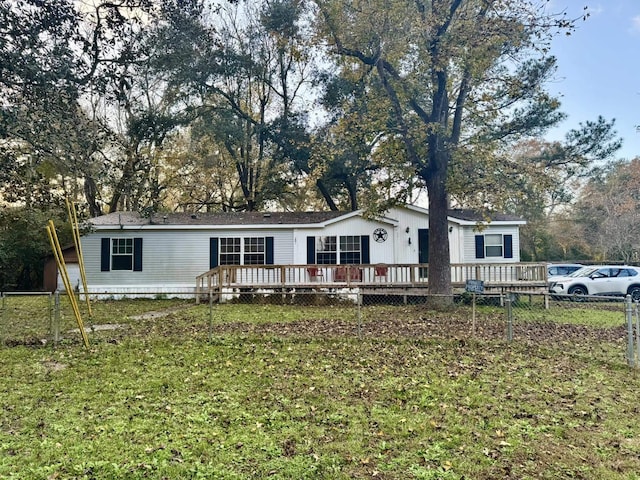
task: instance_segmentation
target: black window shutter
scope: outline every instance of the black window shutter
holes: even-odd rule
[[[504,249],[504,258],[513,258],[513,242],[512,235],[504,235],[503,237]]]
[[[362,264],[370,264],[370,238],[368,235],[364,235],[362,236],[361,237],[361,260]]]
[[[133,271],[142,271],[143,238],[133,238],[134,248]]]
[[[485,258],[484,240],[484,236],[482,235],[476,235],[475,238],[475,257],[478,258]]]
[[[110,270],[111,238],[101,238],[101,271],[105,272]]]
[[[210,240],[210,269],[216,268],[218,265],[218,238],[216,237],[211,237]]]
[[[274,237],[266,237],[265,240],[265,264],[269,265],[273,265],[274,263]]]

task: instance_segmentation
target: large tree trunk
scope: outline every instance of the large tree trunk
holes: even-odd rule
[[[100,206],[97,200],[97,196],[98,188],[95,181],[91,176],[87,175],[84,182],[84,188],[85,198],[89,208],[89,213],[92,218],[102,215],[102,211]]]
[[[322,180],[318,179],[316,182],[316,185],[322,195],[323,198],[327,204],[331,211],[338,211],[338,207],[333,200],[329,191]],[[304,173],[309,173],[308,171]]]
[[[452,294],[448,220],[448,199],[446,186],[447,168],[440,168],[431,172],[425,179],[427,186],[429,201],[429,273],[428,278],[429,294],[435,296],[431,299],[435,304],[446,305],[452,304]]]

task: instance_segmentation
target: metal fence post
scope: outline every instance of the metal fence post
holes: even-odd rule
[[[633,310],[631,296],[627,295],[625,299],[626,312],[627,326],[627,359],[629,367],[634,367],[635,363],[634,354],[634,343],[633,320]]]
[[[472,295],[472,335],[475,336],[476,330],[476,292],[473,292]]]
[[[358,338],[361,339],[362,337],[362,293],[358,290],[357,297],[357,314],[358,334]]]
[[[505,299],[506,312],[507,318],[507,339],[508,343],[512,343],[513,339],[513,317],[512,300],[508,294]]]
[[[54,294],[54,304],[53,327],[53,338],[54,346],[57,346],[60,340],[60,322],[61,318],[60,303],[60,294],[57,289]]]
[[[52,295],[50,292],[48,295],[48,303],[49,325],[49,335],[52,342],[53,342],[53,325],[54,319],[53,321],[54,313],[54,308]]]
[[[0,293],[0,300],[1,298],[0,307],[0,346],[5,346],[5,336],[6,322],[5,316],[6,306],[5,301],[6,303],[6,297],[4,293]]]
[[[636,368],[640,368],[640,305],[636,302],[634,306],[636,321],[635,329],[636,351],[636,357],[637,361],[636,364]]]
[[[209,291],[209,315],[208,336],[208,341],[210,342],[212,341],[213,327],[213,295],[211,291]]]

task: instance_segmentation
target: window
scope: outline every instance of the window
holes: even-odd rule
[[[265,265],[265,238],[244,238],[244,265]]]
[[[509,259],[514,257],[513,252],[513,235],[507,234],[487,234],[483,235],[475,235],[475,258],[481,259],[486,257],[493,258],[500,258]]]
[[[485,237],[485,252],[486,257],[503,257],[503,242],[501,234],[486,234]]]
[[[307,263],[311,265],[314,264],[370,264],[370,238],[367,234],[360,236],[307,236]]]
[[[241,238],[220,238],[220,265],[240,265],[241,255]]]
[[[637,271],[630,269],[621,269],[618,275],[618,277],[629,277],[636,276],[638,275]]]
[[[100,270],[105,273],[112,270],[125,271],[142,271],[142,250],[143,238],[101,238],[101,251]]]
[[[112,239],[112,270],[133,270],[133,239],[128,238],[126,239]]]
[[[239,237],[235,238],[214,238],[210,239],[211,261],[211,269],[219,265],[264,265],[273,263],[273,237],[250,237],[242,238]],[[219,263],[217,263],[218,257],[219,253]]]
[[[340,236],[340,264],[361,264],[361,247],[360,236]]]
[[[337,264],[337,244],[335,236],[326,236],[324,237],[316,237],[316,264]]]

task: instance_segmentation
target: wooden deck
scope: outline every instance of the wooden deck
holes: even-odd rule
[[[236,265],[220,266],[202,274],[196,278],[196,298],[213,296],[218,297],[224,292],[255,290],[328,289],[347,289],[403,291],[418,289],[428,292],[429,264],[378,264],[374,265],[263,265],[241,266]],[[452,282],[454,289],[464,290],[467,280],[483,280],[485,292],[520,291],[546,291],[547,285],[546,264],[532,263],[520,263],[508,264],[451,264]]]

